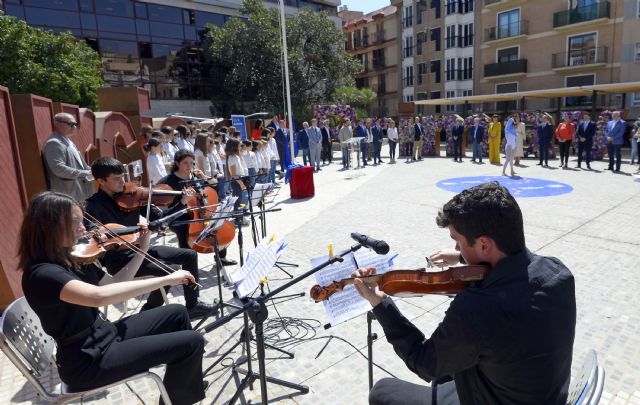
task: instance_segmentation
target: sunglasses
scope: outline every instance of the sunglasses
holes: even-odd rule
[[[60,120],[56,120],[57,122],[65,124],[71,127],[79,128],[80,124],[76,122],[69,122]]]

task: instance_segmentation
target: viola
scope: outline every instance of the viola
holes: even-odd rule
[[[142,206],[146,205],[149,199],[149,188],[141,187],[133,183],[126,183],[123,191],[114,195],[114,198],[121,209],[126,212],[130,212]],[[176,196],[182,195],[182,191],[175,191],[170,186],[163,184],[152,187],[151,203],[161,206],[168,206],[173,202]]]
[[[74,261],[80,265],[92,263],[99,259],[109,250],[115,249],[128,244],[134,244],[138,241],[139,237],[140,226],[125,226],[118,224],[105,224],[104,226],[107,230],[103,229],[87,233],[72,249],[71,255]]]
[[[188,242],[192,249],[200,253],[212,253],[216,250],[214,245],[217,241],[219,251],[228,247],[235,237],[235,229],[231,221],[225,221],[223,225],[215,231],[215,242],[212,236],[204,239],[196,243],[197,239],[207,226],[209,222],[198,222],[190,223],[188,229]],[[206,186],[198,186],[196,189],[196,195],[187,201],[188,208],[199,208],[190,211],[191,219],[203,219],[212,218],[215,211],[205,207],[218,203],[218,197],[217,193],[212,187]]]
[[[377,285],[380,290],[391,296],[404,297],[432,294],[454,295],[465,289],[475,282],[483,280],[491,269],[487,266],[481,265],[469,265],[465,266],[451,267],[446,270],[434,272],[428,272],[423,268],[412,270],[392,270],[382,274],[377,274],[363,277],[359,277],[364,283],[372,286]],[[310,295],[316,302],[324,301],[334,294],[343,290],[346,286],[351,285],[356,278],[347,278],[339,281],[335,281],[327,286],[316,285],[311,288]]]

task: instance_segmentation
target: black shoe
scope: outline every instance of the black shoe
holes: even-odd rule
[[[219,311],[217,304],[208,304],[198,301],[192,308],[187,308],[188,314],[191,320],[204,317],[204,316],[217,314]]]
[[[230,259],[224,258],[220,258],[220,263],[224,266],[230,266],[237,265],[237,261]]]
[[[592,169],[590,165],[588,164],[587,163],[587,167],[590,171]]]
[[[540,162],[536,165],[538,165],[542,166],[543,164],[544,163]]]

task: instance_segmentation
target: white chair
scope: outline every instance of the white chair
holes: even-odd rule
[[[48,375],[51,368],[55,366],[54,353],[54,340],[43,331],[40,320],[28,304],[25,298],[21,297],[10,304],[0,319],[0,348],[3,352],[35,389],[39,397],[48,402],[63,404],[76,400],[80,400],[103,392],[112,387],[132,381],[144,378],[150,378],[157,384],[161,397],[165,404],[172,404],[161,378],[156,374],[151,372],[143,372],[111,384],[93,389],[79,392],[68,392],[68,387],[62,382],[60,393],[50,392],[45,389],[40,380]]]
[[[567,400],[567,405],[597,405],[603,392],[605,377],[605,372],[603,368],[598,365],[596,351],[590,350],[582,367],[579,373],[573,377],[570,386],[570,391]]]

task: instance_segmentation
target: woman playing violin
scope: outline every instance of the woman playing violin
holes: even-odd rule
[[[176,153],[171,171],[166,177],[160,180],[159,184],[166,184],[175,190],[179,190],[183,189],[182,181],[186,180],[190,180],[194,177],[200,179],[205,179],[206,177],[202,170],[195,168],[195,154],[187,150],[181,150]],[[189,249],[188,236],[189,225],[171,226],[171,228],[176,234],[180,248]],[[225,248],[220,251],[220,260],[224,266],[234,265],[238,262],[226,258],[227,249]],[[170,210],[173,210],[185,207],[186,201],[177,196],[174,202],[170,206]],[[189,216],[186,214],[178,220],[190,220]],[[216,185],[217,181],[213,180],[211,185]],[[216,207],[209,207],[210,210],[215,211]]]
[[[138,208],[124,213],[114,198],[123,191],[125,185],[124,178],[125,167],[116,159],[109,157],[100,157],[93,162],[91,166],[92,173],[99,186],[99,190],[86,200],[85,210],[90,218],[95,218],[103,224],[113,223],[128,226],[135,226],[139,221],[141,215],[146,215],[146,207]],[[149,255],[169,265],[177,264],[190,273],[197,282],[199,278],[197,253],[189,249],[185,249],[168,246],[154,246],[149,249]],[[184,286],[185,304],[192,319],[210,314],[213,308],[211,304],[198,301],[199,290],[191,286]],[[111,274],[116,274],[134,256],[130,250],[109,250],[104,256],[102,263]],[[146,259],[141,266],[138,276],[161,276],[166,273],[154,263]],[[142,311],[162,305],[164,301],[160,292],[156,290],[150,293],[146,303],[142,306]],[[162,212],[157,207],[151,210],[149,221],[162,217]],[[189,190],[181,197],[184,203],[195,194],[193,190]]]
[[[556,258],[539,256],[530,252],[525,245],[522,214],[514,197],[498,183],[488,183],[465,190],[444,205],[436,220],[439,227],[448,228],[457,250],[436,252],[430,259],[452,265],[461,260],[470,265],[485,264],[492,268],[483,280],[457,294],[450,305],[443,320],[428,338],[402,314],[390,299],[375,285],[366,284],[357,278],[353,283],[358,291],[372,306],[375,315],[396,352],[411,370],[426,381],[442,382],[435,394],[431,388],[395,379],[384,379],[377,382],[369,396],[369,404],[432,404],[432,396],[437,398],[438,405],[463,404],[565,404],[569,385],[576,316],[574,280],[570,271]],[[361,269],[354,273],[354,278],[373,274],[375,269]]]
[[[23,271],[22,288],[29,304],[39,317],[44,330],[57,342],[56,357],[60,378],[74,390],[83,390],[109,384],[161,364],[167,364],[164,380],[169,396],[174,404],[192,404],[204,398],[204,386],[202,374],[202,361],[204,340],[201,334],[191,330],[188,313],[183,306],[172,304],[127,317],[112,324],[97,308],[112,304],[168,286],[195,283],[195,279],[189,272],[181,270],[159,277],[142,280],[132,280],[144,260],[141,254],[134,255],[113,278],[95,265],[76,266],[71,259],[71,248],[85,232],[82,210],[76,201],[62,193],[42,192],[33,198],[25,214],[20,233],[19,268]],[[139,249],[145,253],[149,246],[149,231],[142,229]]]

